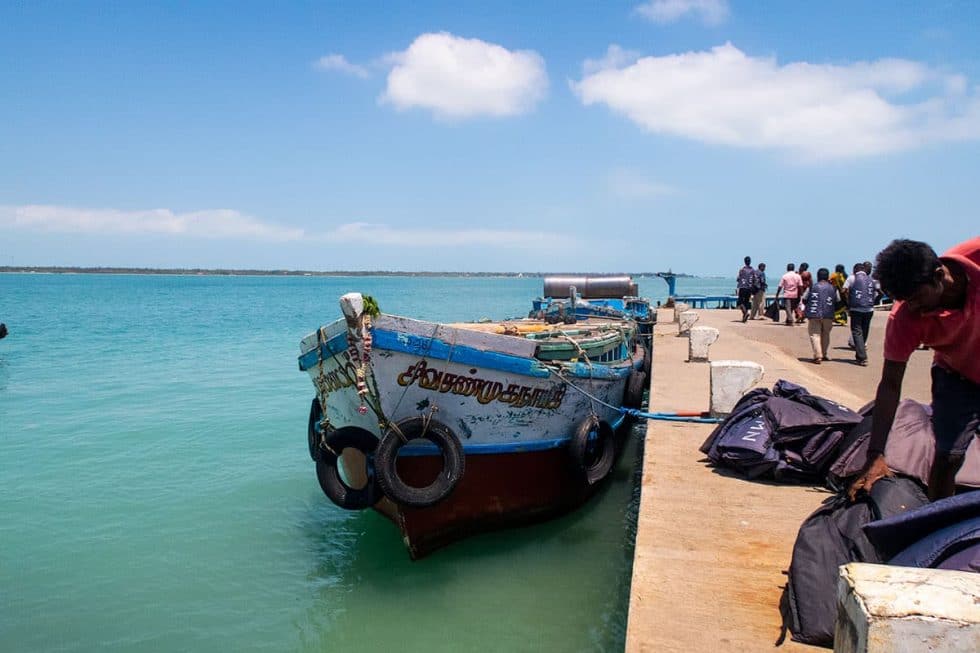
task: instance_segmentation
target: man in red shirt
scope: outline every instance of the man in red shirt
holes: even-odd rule
[[[907,362],[912,352],[924,343],[935,351],[932,370],[933,424],[936,441],[936,452],[929,480],[929,495],[932,500],[952,495],[955,490],[955,475],[962,463],[965,452],[980,427],[980,237],[975,237],[952,248],[939,258],[926,243],[908,240],[895,240],[877,255],[877,278],[884,292],[895,300],[886,327],[882,376],[878,386],[866,469],[850,489],[852,499],[858,490],[869,490],[876,481],[890,473],[883,454],[899,400]]]

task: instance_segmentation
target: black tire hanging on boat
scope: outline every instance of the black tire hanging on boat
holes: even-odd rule
[[[612,468],[615,457],[615,435],[611,426],[606,422],[593,415],[582,420],[578,425],[572,437],[569,447],[571,457],[576,469],[582,473],[588,485],[594,485],[606,477]]]
[[[318,425],[322,417],[322,410],[318,397],[313,397],[308,423],[308,444],[310,457],[315,462],[320,459],[320,434],[318,429]]]
[[[642,366],[642,370],[647,376],[649,379],[652,369],[652,335],[650,341],[646,344],[642,345],[643,351]]]
[[[643,395],[647,387],[647,375],[642,371],[634,368],[630,373],[627,382],[623,401],[623,405],[628,408],[642,408]]]
[[[317,478],[324,494],[340,507],[349,510],[358,510],[374,506],[383,496],[374,468],[374,454],[378,446],[378,438],[364,428],[348,426],[330,432],[325,439],[325,447],[320,447],[316,467]],[[355,448],[365,456],[367,480],[363,488],[354,488],[348,485],[340,475],[338,457],[344,449]]]
[[[379,483],[385,496],[399,504],[410,507],[428,507],[440,502],[452,492],[465,473],[465,459],[462,446],[457,436],[445,425],[433,419],[411,418],[397,424],[398,429],[389,429],[382,439],[375,454],[375,464]],[[414,487],[404,482],[398,474],[397,465],[398,451],[409,441],[423,439],[436,445],[443,457],[443,467],[433,482],[426,487]]]

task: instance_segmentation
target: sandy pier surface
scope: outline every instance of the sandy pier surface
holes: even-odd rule
[[[778,605],[795,538],[801,523],[829,494],[820,488],[744,480],[708,466],[698,448],[714,426],[650,420],[647,430],[626,648],[628,652],[705,651],[773,651],[782,625]],[[868,367],[854,365],[854,352],[847,348],[848,328],[834,327],[829,362],[814,366],[805,324],[789,327],[765,319],[742,324],[738,310],[700,310],[698,325],[718,327],[721,337],[710,349],[711,360],[733,359],[759,362],[766,370],[759,386],[770,387],[781,378],[800,384],[815,393],[856,409],[874,397],[881,368],[881,351],[887,312],[876,312],[872,322]],[[709,372],[707,363],[687,363],[687,337],[678,337],[672,310],[660,310],[656,329],[650,411],[708,410]],[[909,364],[902,396],[929,402],[931,351],[917,351]],[[821,650],[788,640],[779,650]]]

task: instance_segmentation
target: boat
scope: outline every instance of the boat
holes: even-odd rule
[[[545,280],[545,297],[534,301],[530,317],[488,322],[438,323],[382,313],[373,297],[351,292],[339,298],[342,317],[301,339],[299,369],[309,374],[315,388],[308,421],[308,445],[321,489],[336,505],[349,510],[372,508],[396,524],[412,559],[418,559],[447,544],[472,534],[544,520],[576,508],[589,498],[609,474],[622,447],[628,408],[640,408],[652,360],[650,303],[635,297],[636,285],[627,277],[612,282],[582,278],[579,284]]]

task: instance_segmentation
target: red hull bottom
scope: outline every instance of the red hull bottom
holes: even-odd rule
[[[374,508],[394,521],[399,528],[412,559],[419,559],[439,548],[474,534],[532,523],[554,517],[578,507],[592,495],[597,486],[588,486],[582,473],[575,469],[565,447],[544,451],[466,456],[464,476],[448,498],[433,507],[415,508],[398,506],[385,499]],[[426,456],[399,459],[399,475],[410,485],[423,486],[441,470],[442,458]]]

